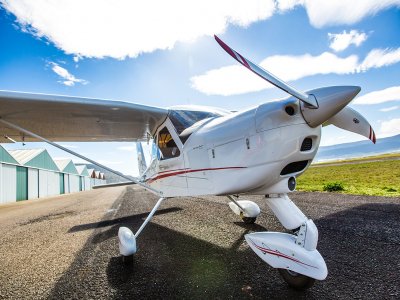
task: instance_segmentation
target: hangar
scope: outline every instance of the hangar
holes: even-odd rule
[[[82,191],[89,190],[95,185],[106,184],[104,174],[94,170],[90,173],[85,165],[76,166],[71,159],[53,160],[46,149],[34,149],[12,150],[8,151],[0,145],[0,203],[5,203],[51,196]],[[90,178],[92,174],[98,176],[92,179]]]
[[[17,174],[15,186],[17,193],[16,201],[39,198],[40,197],[53,196],[59,194],[59,169],[49,154],[46,149],[25,149],[23,150],[12,150],[8,152],[17,160],[20,165],[17,168]],[[11,177],[10,180],[14,180]]]
[[[90,180],[89,173],[86,165],[78,165],[80,166],[76,166],[76,168],[80,177],[80,191],[89,190],[91,189],[91,185]]]
[[[80,191],[79,186],[80,188],[80,177],[78,171],[75,166],[72,160],[70,159],[65,159],[61,160],[54,160],[57,165],[60,171],[60,194],[76,192]]]

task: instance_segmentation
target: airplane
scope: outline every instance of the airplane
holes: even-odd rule
[[[136,183],[160,198],[135,234],[128,227],[121,227],[118,232],[119,250],[123,259],[129,261],[137,251],[137,239],[163,201],[172,197],[208,195],[226,196],[230,209],[246,223],[254,223],[261,211],[257,203],[245,199],[247,195],[264,195],[268,206],[288,232],[258,232],[245,235],[246,243],[264,262],[277,269],[290,287],[303,290],[311,287],[316,280],[324,280],[328,273],[326,263],[317,249],[318,239],[318,228],[288,197],[296,188],[296,178],[306,171],[315,157],[320,143],[322,126],[331,125],[362,135],[376,143],[376,137],[372,127],[362,115],[347,106],[361,90],[359,86],[333,86],[317,88],[303,93],[241,55],[215,36],[216,42],[234,59],[249,70],[289,94],[287,98],[267,102],[236,112],[214,107],[186,106],[162,108],[118,101],[5,91],[0,91],[0,142],[9,142],[9,138],[26,142],[41,140],[109,170],[114,171],[54,142],[75,141],[121,141],[136,142],[140,177],[136,180],[126,177],[128,184]],[[151,159],[147,165],[141,142],[147,142],[151,145]]]

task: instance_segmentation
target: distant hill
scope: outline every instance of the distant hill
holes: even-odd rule
[[[104,169],[92,164],[75,164],[78,165],[86,165],[88,169],[94,169],[101,172],[105,174],[106,182],[107,184],[112,183],[117,183],[127,181],[126,179],[119,176]],[[128,175],[123,175],[132,179],[132,180],[136,179],[132,176]],[[121,175],[123,174],[121,173],[120,173]]]
[[[400,152],[400,135],[379,139],[377,141],[375,145],[370,140],[334,145],[330,146],[320,147],[316,156],[315,161],[323,161],[335,159],[352,158],[388,153],[396,152]]]

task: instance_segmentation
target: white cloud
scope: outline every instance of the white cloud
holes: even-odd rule
[[[354,104],[378,104],[387,102],[391,101],[400,100],[400,86],[394,86],[385,89],[371,92],[356,98],[353,103]]]
[[[223,33],[229,24],[245,27],[254,22],[269,18],[275,10],[275,0],[257,0],[253,1],[233,0],[221,0],[217,1],[209,0],[196,1],[174,0],[167,1],[159,0],[140,1],[122,0],[117,1],[105,0],[34,0],[0,0],[4,7],[16,16],[22,28],[27,28],[30,32],[39,37],[45,37],[68,54],[72,54],[76,57],[93,57],[97,58],[110,57],[118,59],[123,59],[127,57],[135,57],[141,53],[151,52],[158,49],[171,49],[177,41],[191,41],[201,36]]]
[[[356,71],[358,64],[358,58],[354,54],[345,58],[341,58],[332,53],[324,52],[318,56],[314,56],[307,54],[299,56],[279,55],[272,56],[265,59],[260,63],[261,66],[285,81],[290,81],[299,79],[305,77],[320,74],[328,74],[332,73],[339,74],[348,74]],[[257,91],[273,87],[269,83],[255,75],[250,73],[247,69],[239,65],[234,65],[211,70],[202,75],[196,76],[191,78],[192,87],[206,94],[214,94],[227,96],[230,95],[240,94]]]
[[[202,36],[209,36],[224,32],[229,25],[236,25],[245,27],[255,22],[267,19],[279,10],[283,13],[300,5],[304,6],[312,25],[318,27],[341,24],[353,24],[384,9],[394,6],[400,6],[400,0],[338,0],[332,1],[310,0],[255,0],[251,1],[239,0],[201,0],[196,1],[174,0],[167,1],[159,0],[139,1],[121,0],[117,2],[109,0],[0,0],[1,5],[16,16],[21,30],[47,40],[53,43],[68,54],[74,55],[75,62],[85,57],[101,58],[106,57],[121,59],[128,57],[135,57],[142,53],[149,53],[158,49],[170,49],[179,41],[191,41]]]
[[[329,47],[335,51],[337,52],[342,51],[349,47],[352,43],[353,44],[358,47],[359,46],[367,39],[367,34],[354,30],[349,31],[348,34],[345,30],[341,33],[336,34],[330,33],[328,33],[328,37],[331,43],[330,43]]]
[[[391,50],[374,49],[370,51],[364,60],[360,63],[357,55],[353,55],[343,58],[329,52],[325,52],[317,56],[312,56],[308,54],[298,56],[282,55],[271,56],[263,60],[259,65],[285,81],[292,81],[309,76],[321,74],[349,74],[357,72],[365,72],[372,68],[379,68],[400,62],[400,48]],[[190,79],[193,88],[209,95],[222,95],[227,96],[259,91],[273,87],[273,86],[257,76],[253,75],[245,68],[238,64],[208,71],[201,75],[195,76]],[[379,97],[380,101],[383,102],[399,99],[386,99],[390,95],[386,94]],[[356,104],[366,104],[364,98],[361,102],[355,101]],[[393,90],[389,90],[391,96],[395,95]]]
[[[55,73],[63,79],[64,80],[58,81],[61,83],[67,86],[73,86],[76,84],[74,83],[79,83],[84,84],[84,85],[88,83],[86,80],[77,78],[73,75],[67,70],[56,63],[52,62],[50,62],[51,68]]]
[[[311,24],[316,27],[319,28],[330,25],[335,25],[344,24],[348,25],[356,23],[368,16],[372,16],[382,10],[395,6],[400,7],[400,0],[351,0],[353,1],[345,0],[339,0],[327,1],[315,0],[291,1],[285,0],[285,2],[291,2],[295,5],[299,4],[303,4],[307,12]]]
[[[318,0],[277,0],[277,5],[280,11],[284,12],[284,11],[289,10],[301,5],[304,7],[307,13],[311,24],[318,28],[331,25],[348,25],[356,23],[368,16],[372,16],[382,10],[395,6],[400,7],[400,0],[351,0],[353,1],[345,0],[334,0],[330,1]]]
[[[389,107],[380,109],[381,112],[387,112],[396,110],[400,109],[400,106],[393,106]]]
[[[297,6],[300,5],[304,5],[304,0],[277,0],[277,8],[282,12],[293,9]]]
[[[360,71],[364,71],[369,69],[372,68],[379,68],[385,66],[386,66],[400,62],[400,48],[396,48],[398,49],[374,49],[369,52],[367,56],[362,63],[359,68]]]
[[[395,135],[400,134],[400,118],[396,118],[388,121],[383,121],[381,124],[380,131],[380,135],[379,133],[380,138],[385,137],[391,136]]]

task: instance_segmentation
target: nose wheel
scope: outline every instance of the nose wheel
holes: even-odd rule
[[[260,209],[258,205],[254,202],[246,200],[236,200],[234,196],[228,196],[228,199],[230,199],[229,206],[232,211],[237,215],[240,216],[240,217],[245,224],[251,224],[255,223],[257,217],[260,213]]]
[[[243,214],[240,215],[240,216],[242,220],[245,224],[254,224],[257,218],[258,217],[247,217],[243,216]]]
[[[278,269],[279,272],[282,277],[288,285],[292,288],[299,290],[305,290],[311,288],[314,284],[315,283],[315,279],[302,274],[300,274],[296,272],[284,269]]]

